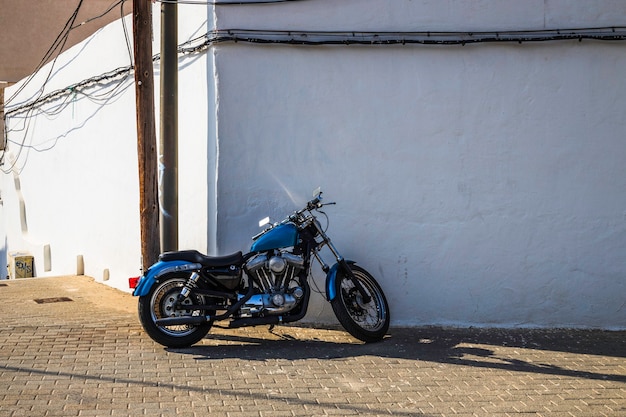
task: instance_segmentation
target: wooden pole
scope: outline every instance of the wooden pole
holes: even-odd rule
[[[7,85],[7,83],[0,81],[0,150],[4,150],[6,145],[5,140],[5,135],[4,114],[4,90]]]
[[[159,225],[158,194],[157,161],[154,104],[154,76],[152,58],[152,4],[150,0],[133,0],[133,24],[134,46],[137,132],[138,165],[139,175],[141,243],[142,267],[144,271],[158,259],[160,248]]]

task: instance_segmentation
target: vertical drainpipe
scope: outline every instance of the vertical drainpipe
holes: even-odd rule
[[[159,176],[161,252],[178,250],[178,94],[177,9],[177,2],[162,2],[161,7],[161,66],[160,83],[161,87],[160,96],[160,143]]]

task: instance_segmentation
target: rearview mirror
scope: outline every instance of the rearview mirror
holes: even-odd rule
[[[259,227],[262,227],[270,223],[270,217],[265,217],[259,221]]]

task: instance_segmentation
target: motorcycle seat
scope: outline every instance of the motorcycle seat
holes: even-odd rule
[[[243,261],[243,255],[241,251],[229,255],[221,256],[206,256],[196,250],[185,250],[181,251],[175,251],[162,253],[158,258],[162,261],[172,261],[181,260],[195,263],[199,263],[205,267],[221,267],[236,264],[240,265]]]

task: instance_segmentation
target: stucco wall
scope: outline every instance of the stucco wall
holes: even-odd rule
[[[109,279],[108,284],[128,291],[128,277],[140,275],[138,175],[134,79],[131,71],[125,76],[113,78],[52,101],[42,107],[9,117],[8,124],[10,143],[4,161],[0,186],[3,198],[3,217],[0,228],[0,239],[8,241],[3,256],[15,251],[30,253],[35,257],[35,276],[51,276],[77,273],[80,257],[86,274],[100,280]],[[201,54],[180,59],[180,129],[182,162],[179,167],[181,202],[179,206],[181,245],[206,250],[207,153],[208,97],[207,89],[213,87],[212,78],[207,72],[207,54]],[[66,89],[84,80],[128,66],[131,62],[121,21],[116,21],[60,56],[54,67],[47,65],[8,106],[7,113],[22,104],[60,89]],[[180,43],[206,33],[211,14],[204,8],[181,7],[179,13],[182,22],[179,37]],[[159,29],[159,7],[155,5],[153,13],[156,34]],[[24,86],[22,82],[6,90],[8,98]],[[45,247],[50,247],[50,269],[46,269]],[[159,84],[157,80],[155,95],[156,112],[159,106]],[[158,36],[154,37],[153,53],[159,53]],[[126,18],[126,27],[132,29],[131,16]],[[155,62],[155,74],[158,81],[159,65]]]
[[[329,197],[340,204],[328,209],[334,240],[351,257],[376,273],[388,294],[396,321],[402,323],[589,325],[599,324],[624,325],[623,305],[625,176],[623,130],[624,86],[613,82],[623,62],[613,45],[572,45],[433,49],[407,51],[401,47],[371,51],[359,48],[296,50],[280,47],[229,46],[218,52],[221,87],[225,92],[240,89],[241,93],[220,97],[219,239],[225,250],[233,250],[255,230],[255,220],[269,213],[276,219],[298,205],[289,200],[292,194],[300,204],[314,187],[321,184]],[[597,68],[598,61],[606,61],[607,68]]]
[[[626,84],[620,81],[620,69],[624,64],[624,44],[573,41],[538,44],[500,44],[465,46],[270,46],[226,44],[215,49],[220,96],[219,133],[218,240],[226,252],[241,246],[241,241],[256,231],[255,219],[271,214],[276,220],[305,201],[309,191],[320,184],[338,205],[328,209],[335,244],[378,276],[389,298],[395,324],[514,325],[623,327],[626,323],[626,308],[624,304],[626,170],[623,161],[626,155],[624,111]],[[348,1],[322,7],[320,2],[293,3],[282,14],[267,6],[218,10],[218,28],[337,30],[460,30],[547,29],[618,24],[625,18],[624,5],[617,2],[576,3],[558,1],[500,2],[361,2]],[[329,309],[318,318],[331,319]]]
[[[3,170],[11,172],[2,175],[2,191],[6,196],[4,225],[7,231],[9,251],[27,251],[35,257],[35,275],[40,276],[75,274],[78,268],[78,257],[82,255],[86,273],[100,279],[104,278],[106,269],[113,276],[126,271],[124,265],[136,264],[139,257],[135,235],[139,233],[135,198],[129,197],[137,195],[136,152],[134,125],[134,94],[132,77],[112,80],[110,85],[66,96],[64,100],[52,101],[48,105],[10,117],[8,121],[9,152],[5,154]],[[130,59],[125,44],[121,24],[117,22],[101,30],[96,37],[89,38],[62,55],[55,64],[46,66],[9,105],[7,113],[17,106],[56,90],[66,88],[82,80],[130,64]],[[45,268],[45,245],[50,247],[50,268]],[[7,90],[7,98],[23,86],[23,82]],[[20,212],[16,199],[22,198],[24,211]],[[48,81],[44,91],[39,91],[47,77]],[[21,195],[16,189],[19,182]]]
[[[305,202],[314,188],[322,185],[326,198],[339,204],[328,209],[331,236],[347,258],[358,261],[378,278],[390,301],[394,325],[430,324],[625,328],[626,218],[625,131],[626,86],[620,72],[626,62],[623,42],[563,41],[532,44],[494,44],[459,46],[288,46],[222,43],[200,54],[180,58],[180,246],[220,254],[247,248],[258,229],[257,220],[269,214],[276,220]],[[74,273],[76,255],[84,255],[86,273],[100,279],[108,268],[111,285],[124,288],[128,276],[137,275],[140,262],[133,82],[114,99],[102,104],[78,98],[55,117],[36,116],[28,129],[28,144],[55,145],[43,153],[25,149],[18,159],[19,175],[28,216],[28,237],[20,233],[13,175],[2,175],[4,229],[10,251],[50,244],[53,269],[40,275]],[[623,2],[599,0],[581,3],[562,1],[429,1],[319,0],[266,5],[216,6],[215,10],[189,5],[180,13],[181,42],[211,28],[315,30],[515,30],[618,25],[626,18]],[[64,55],[63,70],[54,75],[50,88],[59,88],[127,62],[121,29],[115,27]],[[333,321],[329,307],[316,295],[309,320]],[[23,132],[14,132],[13,140],[20,142]],[[323,279],[317,270],[316,282],[322,289]]]

